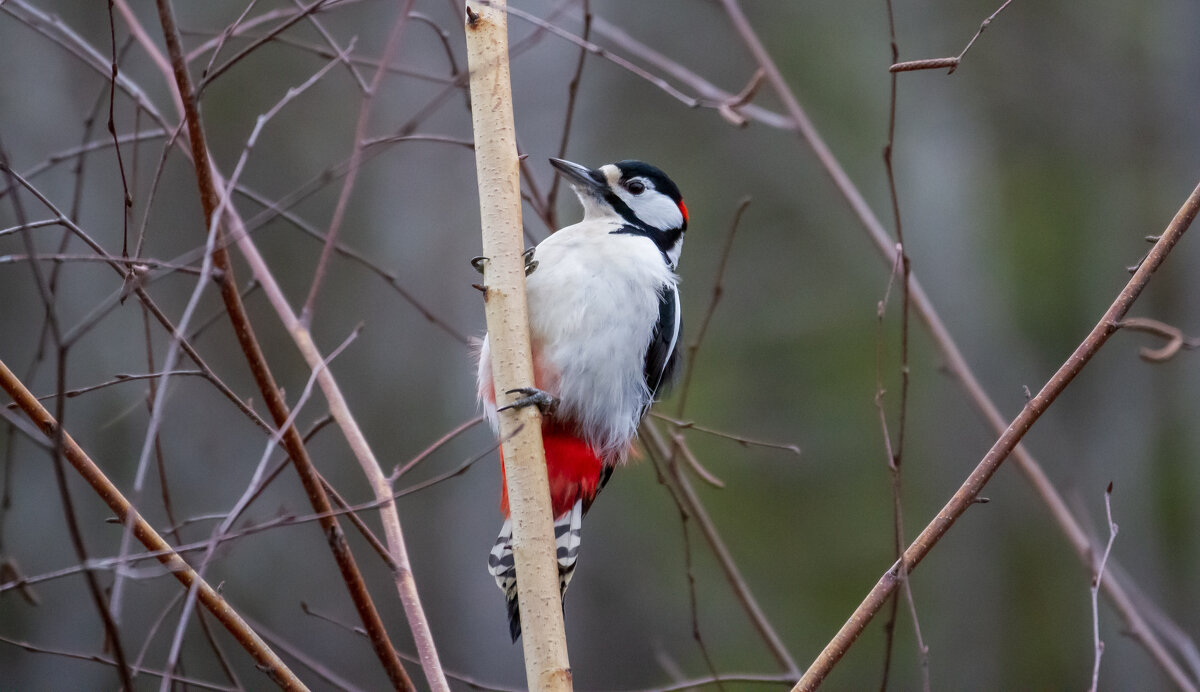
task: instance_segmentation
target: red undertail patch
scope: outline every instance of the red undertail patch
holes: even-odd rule
[[[553,421],[543,421],[543,442],[545,451],[553,514],[556,519],[568,512],[579,498],[583,498],[585,509],[596,496],[603,467],[601,460],[586,442],[570,431]],[[509,514],[508,494],[505,479],[503,453],[501,453],[502,488],[501,511],[506,518]]]

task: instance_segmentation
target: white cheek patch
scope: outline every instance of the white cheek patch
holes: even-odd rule
[[[666,230],[681,228],[684,221],[683,216],[676,202],[666,195],[647,185],[646,191],[636,196],[621,187],[616,188],[616,194],[633,210],[637,217],[648,225],[657,229]]]

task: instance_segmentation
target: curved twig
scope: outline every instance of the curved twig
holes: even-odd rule
[[[1154,319],[1134,317],[1127,317],[1118,323],[1117,327],[1153,334],[1162,338],[1167,342],[1157,349],[1146,347],[1139,348],[1139,356],[1148,362],[1164,362],[1172,358],[1182,349],[1193,349],[1200,348],[1200,338],[1186,338],[1179,328]]]

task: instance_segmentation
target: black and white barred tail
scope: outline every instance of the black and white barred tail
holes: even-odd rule
[[[515,566],[512,548],[512,532],[511,519],[506,519],[488,558],[488,568],[506,599],[511,636],[514,643],[522,634]],[[565,599],[565,594],[574,572],[579,552],[582,516],[584,511],[582,498],[574,504],[571,510],[555,520],[554,528],[559,576],[560,598]]]

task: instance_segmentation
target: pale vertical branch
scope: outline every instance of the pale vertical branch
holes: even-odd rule
[[[465,27],[482,228],[482,248],[485,258],[485,311],[491,350],[494,387],[497,394],[534,384],[524,277],[519,168],[515,137],[508,54],[506,1],[498,0],[486,3],[473,1],[467,3]],[[513,550],[516,567],[527,681],[531,690],[570,690],[572,686],[560,597],[546,465],[541,438],[541,413],[536,407],[528,406],[500,412],[500,422],[513,533]]]

